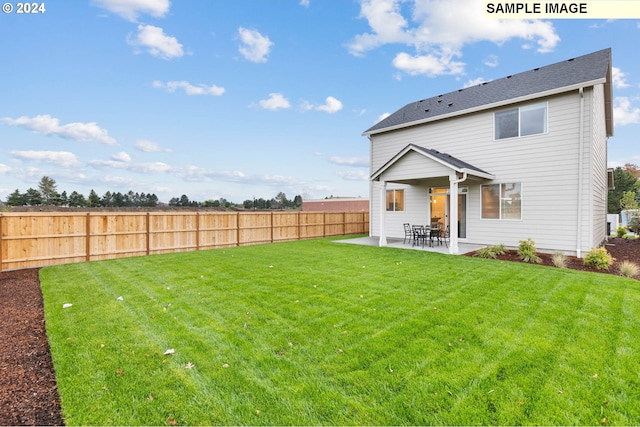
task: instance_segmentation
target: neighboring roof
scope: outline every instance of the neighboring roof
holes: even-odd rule
[[[371,175],[370,179],[373,180],[377,179],[382,173],[388,169],[400,159],[410,152],[416,152],[457,172],[462,173],[466,173],[480,178],[493,179],[493,175],[485,171],[448,154],[440,152],[436,150],[426,148],[413,144],[409,144]]]
[[[402,108],[365,131],[362,135],[370,135],[462,114],[563,92],[597,84],[605,84],[605,95],[607,127],[607,135],[613,136],[611,72],[611,48],[589,54],[488,82],[449,93],[411,103]]]

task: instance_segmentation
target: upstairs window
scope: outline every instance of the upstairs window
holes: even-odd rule
[[[547,132],[547,103],[545,102],[521,107],[495,113],[494,121],[495,123],[495,140],[545,133]]]

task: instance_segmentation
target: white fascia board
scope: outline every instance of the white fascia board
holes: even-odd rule
[[[379,129],[369,132],[363,132],[361,136],[368,136],[418,125],[430,122],[433,122],[449,118],[500,107],[507,105],[518,103],[568,92],[582,88],[594,86],[595,84],[606,83],[605,78],[595,80],[555,89],[506,100],[490,104],[486,104],[471,108],[428,118],[400,124]]]

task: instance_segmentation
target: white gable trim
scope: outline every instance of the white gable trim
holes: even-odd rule
[[[447,168],[452,171],[459,173],[486,179],[494,179],[495,176],[486,172],[474,168],[460,167],[422,150],[413,144],[409,144],[403,149],[389,160],[384,165],[371,175],[370,180],[372,181],[379,180],[380,176],[394,166],[401,159],[409,153],[417,153],[429,160],[437,163]]]

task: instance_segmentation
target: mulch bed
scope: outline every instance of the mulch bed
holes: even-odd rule
[[[61,410],[55,375],[48,340],[46,335],[43,302],[37,269],[27,269],[0,273],[0,425],[64,425]]]
[[[43,302],[37,269],[0,272],[0,425],[64,425],[53,365],[45,328]],[[640,265],[640,240],[633,241],[615,238],[608,241],[606,248],[618,263],[626,259]],[[574,257],[568,257],[568,268],[572,269],[610,274],[618,274],[615,265],[608,271],[600,271],[583,265],[582,260]],[[498,259],[519,262],[516,251],[509,251]],[[553,265],[550,255],[540,254],[544,265]]]
[[[599,270],[593,267],[584,265],[583,259],[571,256],[567,256],[567,268],[575,270],[618,275],[620,274],[616,264],[623,261],[631,261],[640,267],[640,239],[632,240],[633,239],[612,238],[607,242],[605,247],[614,259],[614,263],[609,270]],[[497,256],[498,260],[517,262],[522,262],[518,255],[516,250],[507,250],[505,254]],[[538,254],[542,261],[539,265],[554,266],[551,254]],[[474,256],[476,252],[472,252],[465,255]]]

